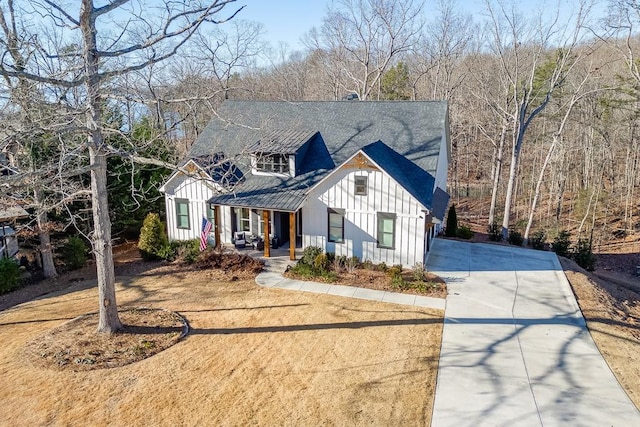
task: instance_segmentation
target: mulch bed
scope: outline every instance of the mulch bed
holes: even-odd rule
[[[61,370],[85,371],[123,366],[152,356],[177,343],[188,331],[187,322],[179,314],[162,309],[135,308],[118,311],[124,329],[113,334],[97,333],[98,313],[86,314],[63,324],[34,339],[25,346],[25,355],[34,365]]]

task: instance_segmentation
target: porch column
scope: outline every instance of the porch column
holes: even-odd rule
[[[270,257],[270,237],[269,239],[270,231],[269,221],[270,219],[270,211],[266,210],[263,210],[264,235],[264,256],[266,257]]]
[[[220,226],[220,206],[215,204],[214,209],[214,228],[215,248],[216,250],[220,250],[222,246],[221,247]]]
[[[289,212],[289,221],[290,225],[289,230],[290,252],[290,260],[296,260],[295,254],[296,240],[296,216],[294,212]]]

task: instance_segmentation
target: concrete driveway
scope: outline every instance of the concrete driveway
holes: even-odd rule
[[[446,301],[445,320],[432,425],[436,427],[449,426],[640,426],[640,414],[619,384],[593,342],[566,278],[554,253],[503,246],[436,239],[426,267],[446,280],[449,294]]]

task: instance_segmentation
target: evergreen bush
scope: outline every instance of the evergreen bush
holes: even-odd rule
[[[456,237],[457,235],[458,223],[456,210],[453,204],[449,209],[447,217],[446,227],[445,234],[448,237]]]
[[[490,241],[493,241],[498,242],[502,241],[503,237],[501,229],[495,221],[489,225],[488,230],[488,237]]]
[[[524,241],[523,237],[521,233],[515,230],[510,230],[509,234],[508,235],[508,242],[513,245],[518,246],[522,246]]]
[[[569,232],[565,230],[561,230],[558,234],[554,239],[552,243],[552,249],[558,256],[562,256],[566,257],[569,256],[570,240],[570,236],[571,236]]]
[[[149,260],[166,259],[168,254],[172,251],[166,251],[169,246],[169,242],[162,223],[158,214],[156,213],[149,213],[144,220],[143,225],[140,231],[140,236],[138,244],[138,248],[143,259],[148,261]]]
[[[0,294],[8,292],[16,288],[20,285],[20,269],[18,264],[15,260],[8,258],[0,257]]]
[[[596,261],[596,257],[592,251],[592,246],[591,242],[587,239],[579,239],[576,244],[573,254],[573,258],[576,263],[580,266],[586,270],[591,271],[595,270]]]
[[[316,259],[318,255],[322,254],[323,252],[322,248],[315,246],[308,246],[303,250],[303,254],[301,259],[300,259],[299,263],[305,264],[311,266],[313,266]]]
[[[313,265],[316,270],[320,273],[327,272],[329,269],[330,262],[326,254],[324,253],[319,253],[314,260]]]
[[[474,237],[474,233],[469,226],[462,225],[457,228],[457,232],[456,233],[457,237],[468,240]]]
[[[63,259],[66,267],[71,270],[75,270],[81,268],[86,264],[88,251],[84,241],[79,235],[72,235],[66,241],[63,248]]]
[[[534,249],[539,250],[543,250],[545,249],[546,239],[546,234],[543,230],[539,230],[535,232],[534,232],[530,238],[529,241],[530,246]]]

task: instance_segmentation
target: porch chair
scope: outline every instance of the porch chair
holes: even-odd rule
[[[236,248],[244,248],[246,245],[246,239],[245,232],[235,232],[234,235],[234,244]]]

